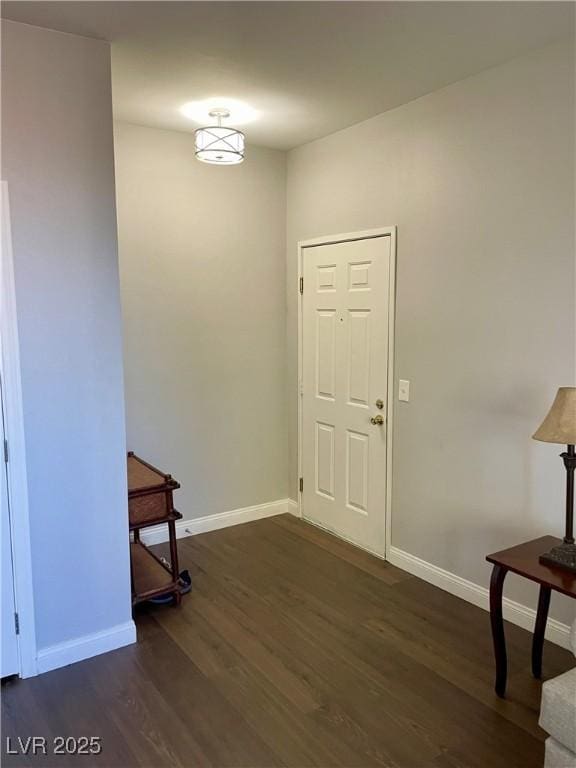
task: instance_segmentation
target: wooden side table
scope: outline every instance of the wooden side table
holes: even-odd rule
[[[539,561],[539,556],[562,542],[553,536],[544,536],[539,538],[487,556],[486,560],[493,564],[490,586],[490,613],[496,668],[495,690],[498,696],[504,697],[506,688],[507,674],[507,659],[502,608],[503,587],[506,574],[510,571],[539,584],[540,588],[536,620],[534,629],[532,649],[532,672],[535,678],[541,678],[543,644],[551,593],[554,590],[576,599],[576,574],[554,566],[543,565]]]
[[[130,545],[132,596],[132,605],[172,592],[176,606],[180,604],[181,597],[177,546],[175,524],[182,516],[173,506],[173,491],[180,488],[180,484],[167,474],[137,456],[133,452],[129,452],[127,458],[129,527],[133,535],[133,541]],[[160,558],[141,541],[140,532],[144,527],[167,523],[170,543],[170,565]]]

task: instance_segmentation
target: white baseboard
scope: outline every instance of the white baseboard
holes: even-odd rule
[[[290,511],[289,507],[291,500],[283,499],[280,500],[201,517],[188,520],[179,520],[176,524],[176,533],[178,538],[212,531],[281,514],[285,514]],[[162,543],[168,541],[168,531],[166,525],[160,525],[141,530],[141,540],[148,545]]]
[[[432,584],[485,610],[489,610],[489,589],[467,580],[404,551],[392,546],[388,553],[387,560],[392,564]],[[504,597],[503,602],[503,617],[512,623],[533,632],[536,610]],[[569,649],[570,626],[549,618],[547,623],[546,638],[555,644]]]
[[[136,642],[136,628],[134,622],[131,620],[125,623],[103,631],[84,636],[39,650],[37,656],[37,673],[43,673],[129,645]]]
[[[298,502],[292,499],[287,499],[287,512],[297,517],[300,517],[299,507]]]

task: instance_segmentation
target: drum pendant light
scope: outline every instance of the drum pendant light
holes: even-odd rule
[[[217,125],[200,128],[195,131],[195,155],[200,161],[212,164],[223,165],[238,164],[244,160],[245,144],[245,138],[243,133],[235,129],[222,126],[222,120],[231,116],[228,110],[218,108],[210,111],[209,115],[217,120]]]

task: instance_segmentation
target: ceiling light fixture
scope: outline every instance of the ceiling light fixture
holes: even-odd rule
[[[222,126],[222,120],[230,117],[230,112],[223,108],[216,108],[209,112],[210,116],[217,119],[217,125],[200,128],[195,131],[195,155],[200,161],[212,164],[223,165],[240,163],[244,160],[245,144],[245,138],[243,133],[235,129]]]
[[[245,102],[225,95],[220,95],[201,100],[188,102],[180,106],[179,111],[186,118],[200,125],[205,125],[212,110],[220,109],[224,104],[229,112],[233,115],[234,123],[238,128],[255,121],[260,117],[260,112]]]

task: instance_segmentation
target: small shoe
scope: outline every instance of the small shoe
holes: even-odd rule
[[[180,593],[182,595],[186,594],[191,591],[192,585],[192,580],[188,570],[184,570],[180,572],[179,579]]]
[[[163,605],[172,603],[174,599],[174,595],[172,591],[155,597],[149,598],[147,602],[151,603],[155,605]]]

